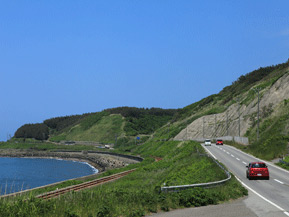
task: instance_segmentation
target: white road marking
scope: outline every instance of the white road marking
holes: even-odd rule
[[[267,202],[274,206],[281,211],[286,215],[289,216],[289,212],[286,211],[282,208],[273,202],[269,200],[260,194],[258,193],[254,190],[241,181],[237,176],[235,176],[238,181],[245,187],[250,190],[258,196]],[[265,161],[268,164],[274,167],[284,171],[288,173],[289,173],[288,171],[284,170],[284,169],[271,164]],[[248,156],[250,156],[255,158],[261,161],[261,160],[257,158],[254,156],[253,156],[241,151],[234,147],[231,148],[235,148],[238,151],[247,155]],[[284,184],[284,183],[276,179],[274,179],[275,181],[281,183],[279,184]],[[242,163],[246,165],[247,165],[247,163],[243,161]],[[214,155],[211,153],[212,156],[216,159]],[[237,158],[235,158],[239,161],[241,159]],[[225,149],[224,152],[226,152]],[[228,152],[227,152],[228,154],[230,153]]]
[[[235,156],[231,154],[232,157],[236,157]]]
[[[204,147],[209,154],[216,160],[218,159],[204,146]]]
[[[289,171],[282,168],[273,164],[269,163],[269,162],[258,158],[254,156],[240,150],[232,146],[227,145],[227,146],[236,150],[237,151],[246,155],[254,158],[258,160],[258,161],[262,161],[266,163],[266,164],[274,167],[278,169],[283,171],[284,172],[289,173]]]
[[[274,206],[278,209],[282,211],[285,214],[289,216],[289,213],[287,212],[282,208],[276,204],[266,198],[258,193],[254,190],[241,181],[238,177],[235,176],[238,181],[245,187],[250,190],[264,200]]]
[[[274,179],[275,181],[279,183],[284,185],[284,183],[276,179]]]

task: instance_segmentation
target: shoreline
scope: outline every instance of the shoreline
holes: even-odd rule
[[[11,158],[23,158],[40,159],[51,159],[58,160],[62,161],[60,160],[68,161],[77,162],[81,163],[86,164],[90,167],[95,171],[97,171],[92,174],[92,175],[95,174],[99,173],[99,169],[98,169],[96,164],[95,163],[88,160],[81,159],[75,158],[68,158],[64,159],[57,157],[42,157],[36,156],[38,157],[9,157]],[[4,156],[0,156],[0,158],[2,157]],[[10,156],[6,156],[8,157]]]
[[[97,172],[101,172],[112,169],[124,167],[128,165],[140,162],[140,160],[131,159],[131,157],[122,155],[123,156],[118,156],[113,153],[89,153],[78,151],[80,152],[66,151],[53,152],[47,151],[26,150],[10,149],[2,149],[0,152],[0,157],[5,157],[28,158],[42,158],[51,159],[68,160],[86,163],[93,167],[95,169],[99,171]]]
[[[3,148],[0,152],[0,157],[17,158],[31,158],[46,159],[67,160],[87,164],[94,169],[94,173],[90,175],[85,176],[66,180],[60,182],[52,183],[50,184],[13,193],[4,195],[0,195],[0,199],[1,198],[19,195],[34,190],[56,185],[66,181],[73,180],[85,180],[93,177],[97,177],[103,172],[110,169],[123,167],[129,164],[140,162],[138,161],[129,159],[129,158],[125,159],[124,157],[111,156],[107,154],[103,155],[99,154],[90,154],[79,152],[80,153],[70,152],[53,152],[45,151],[25,150],[9,149],[3,150]]]
[[[0,152],[0,158],[2,157],[17,158],[21,158],[46,159],[65,160],[78,162],[87,164],[95,170],[97,170],[97,173],[105,171],[105,169],[95,162],[88,159],[80,158],[74,156],[74,157],[65,156],[61,156],[62,153],[60,153],[60,156],[55,156],[53,153],[53,156],[50,156],[49,153],[46,153],[46,156],[41,156],[37,154],[35,156],[35,153],[33,154],[23,152],[7,154],[7,153],[4,154]]]

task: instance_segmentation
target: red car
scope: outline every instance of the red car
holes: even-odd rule
[[[247,166],[246,167],[248,168],[246,172],[247,178],[250,180],[254,178],[263,178],[269,180],[269,171],[267,165],[263,162],[252,162]]]
[[[216,141],[216,145],[223,145],[223,140],[219,139]]]

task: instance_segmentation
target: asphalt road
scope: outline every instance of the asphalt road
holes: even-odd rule
[[[201,216],[212,217],[284,217],[289,216],[289,171],[283,169],[276,166],[269,162],[264,161],[268,166],[270,176],[270,180],[248,180],[246,177],[246,166],[250,162],[259,161],[263,161],[263,160],[256,158],[241,151],[231,146],[225,145],[217,146],[213,143],[212,146],[203,146],[211,155],[225,165],[249,191],[249,196],[247,197],[219,205],[215,205],[203,207],[180,209],[162,213],[153,214],[150,216],[161,217],[197,217]]]
[[[204,146],[211,155],[216,158],[228,168],[240,181],[250,192],[251,197],[247,198],[249,199],[245,201],[247,207],[251,210],[258,216],[270,216],[274,217],[281,216],[289,216],[289,171],[280,168],[269,162],[265,162],[268,166],[269,171],[270,175],[270,180],[248,180],[246,177],[246,166],[249,162],[260,161],[264,161],[262,160],[241,151],[231,146],[225,145],[221,145],[217,146],[213,143],[212,146]]]

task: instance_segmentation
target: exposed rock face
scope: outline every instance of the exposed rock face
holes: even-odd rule
[[[257,93],[255,98],[250,104],[246,105],[244,104],[240,106],[240,112],[238,103],[233,104],[223,113],[212,115],[207,115],[195,120],[179,133],[174,139],[179,140],[207,138],[213,138],[225,136],[239,136],[239,111],[240,113],[240,136],[243,136],[249,128],[251,123],[250,117],[256,116],[258,104]],[[275,82],[270,88],[266,89],[260,91],[260,103],[259,101],[260,110],[272,107],[272,111],[284,100],[289,98],[289,73],[287,73]]]

